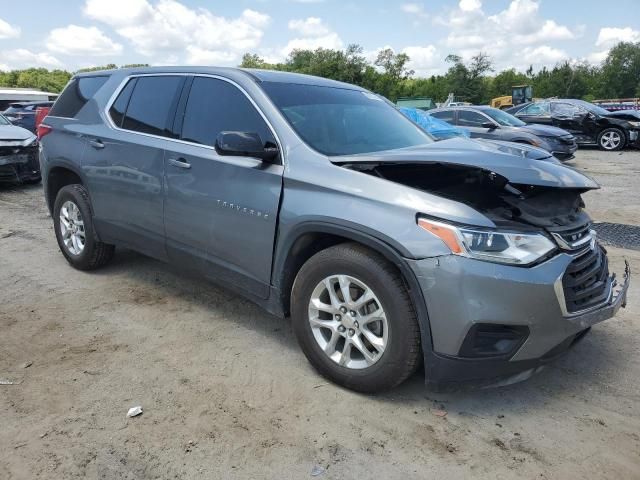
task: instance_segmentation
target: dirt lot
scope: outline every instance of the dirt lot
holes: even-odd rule
[[[391,394],[363,396],[332,386],[314,372],[298,349],[288,322],[271,317],[251,304],[213,285],[185,276],[160,263],[123,250],[109,267],[93,274],[71,270],[58,250],[40,187],[0,188],[0,379],[15,385],[0,385],[0,479],[117,478],[311,478],[314,467],[326,469],[317,478],[504,478],[551,479],[640,478],[640,281],[633,282],[627,308],[614,319],[598,325],[575,350],[531,380],[505,388],[439,395],[425,390],[419,374]],[[604,188],[585,197],[596,220],[640,225],[640,210],[637,180],[640,170],[640,152],[604,153],[587,149],[574,164],[600,181]],[[614,269],[627,257],[636,271],[640,270],[640,251],[609,249]],[[127,409],[142,404],[144,415],[127,420]],[[447,411],[446,417],[436,416],[437,409]]]

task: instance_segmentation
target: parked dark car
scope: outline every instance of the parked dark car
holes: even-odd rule
[[[40,101],[36,102],[19,102],[11,103],[7,109],[2,113],[15,125],[24,128],[34,133],[36,132],[36,110],[40,107],[51,107],[54,103],[50,101]]]
[[[36,136],[32,133],[24,128],[13,125],[2,115],[0,115],[0,181],[5,182],[36,183],[40,181],[40,170],[38,158]]]
[[[572,133],[579,145],[596,145],[605,151],[619,150],[627,146],[640,146],[640,119],[636,119],[634,112],[610,112],[597,105],[578,99],[550,99],[526,103],[505,110],[528,124],[535,124],[550,125],[562,128]]]
[[[514,142],[532,145],[543,149],[551,153],[560,160],[565,161],[572,159],[577,148],[577,144],[573,135],[566,131],[552,126],[529,125],[502,110],[486,106],[459,106],[457,107],[446,107],[428,111],[429,115],[466,129],[470,132],[472,138],[479,138]]]
[[[630,274],[628,266],[616,277],[609,269],[606,252],[598,243],[581,195],[599,186],[594,180],[554,159],[542,162],[520,153],[529,146],[456,137],[438,142],[381,98],[357,86],[322,78],[286,72],[206,67],[153,67],[82,73],[73,78],[39,128],[44,191],[59,248],[71,267],[92,271],[109,263],[118,244],[203,275],[245,296],[277,316],[290,316],[292,328],[306,357],[321,374],[342,385],[365,393],[392,388],[413,374],[422,363],[429,385],[492,384],[524,380],[580,341],[593,325],[612,317],[625,303]]]

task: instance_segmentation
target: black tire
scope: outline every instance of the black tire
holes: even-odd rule
[[[293,328],[301,348],[312,365],[324,376],[335,383],[356,391],[371,393],[390,389],[400,384],[415,372],[420,363],[421,353],[419,327],[414,308],[403,279],[397,270],[382,256],[358,244],[352,243],[345,243],[323,250],[309,259],[300,270],[294,283],[291,298],[291,308]],[[348,275],[356,278],[370,287],[379,299],[386,314],[388,326],[388,336],[385,350],[374,364],[360,369],[354,369],[341,366],[326,355],[314,337],[309,321],[308,312],[309,304],[313,291],[322,280],[330,276],[340,274]]]
[[[61,251],[70,265],[79,270],[93,270],[101,267],[105,265],[112,259],[115,249],[113,245],[107,244],[99,241],[93,225],[93,216],[88,192],[83,185],[73,184],[62,187],[57,194],[54,204],[53,212],[54,228],[58,244]],[[60,214],[63,204],[68,201],[73,202],[79,209],[84,223],[85,241],[84,249],[78,254],[72,254],[65,245],[62,236]]]
[[[601,150],[610,151],[617,151],[623,149],[626,143],[626,137],[625,133],[621,130],[617,128],[607,128],[602,131],[598,134],[597,141],[598,145]],[[607,136],[612,134],[617,135],[620,139],[619,143],[615,146],[611,147],[611,143],[607,141]]]

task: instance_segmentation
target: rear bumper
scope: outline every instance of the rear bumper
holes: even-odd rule
[[[456,256],[450,256],[414,261],[412,267],[419,281],[426,301],[432,340],[432,349],[425,349],[425,372],[427,384],[435,388],[448,388],[458,386],[478,386],[499,385],[523,380],[534,374],[542,367],[564,353],[579,341],[592,325],[612,317],[625,303],[631,273],[627,264],[621,284],[612,274],[609,278],[612,292],[604,303],[593,309],[577,314],[568,314],[563,311],[556,289],[556,284],[573,258],[567,254],[559,254],[548,261],[529,269],[493,264]],[[462,354],[466,336],[475,324],[525,327],[529,334],[508,355],[483,358],[471,358]]]

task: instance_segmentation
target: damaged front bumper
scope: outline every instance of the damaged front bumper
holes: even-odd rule
[[[4,142],[0,142],[0,182],[22,182],[35,181],[40,179],[40,170],[37,146],[35,143],[28,145],[8,144]]]
[[[622,281],[618,282],[615,274],[607,276],[609,290],[605,300],[592,308],[574,313],[567,313],[563,297],[558,295],[557,284],[574,258],[570,254],[561,253],[541,264],[528,268],[495,264],[452,255],[410,262],[421,286],[427,306],[433,349],[425,349],[425,372],[427,384],[437,389],[461,386],[497,386],[525,380],[578,343],[594,324],[613,317],[620,308],[625,306],[631,273],[626,261]]]

